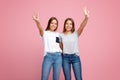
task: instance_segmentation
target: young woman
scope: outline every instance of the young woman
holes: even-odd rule
[[[55,17],[51,17],[48,22],[48,24],[46,29],[44,32],[40,24],[39,20],[39,16],[38,14],[33,16],[33,20],[35,21],[40,33],[40,34],[42,37],[44,41],[44,59],[42,65],[42,73],[41,80],[48,80],[48,79],[50,72],[50,71],[53,66],[53,80],[59,80],[60,71],[62,64],[62,58],[61,53],[62,51],[59,46],[59,33],[56,32],[56,31],[58,27],[58,21]]]
[[[63,71],[65,76],[65,80],[71,80],[71,66],[72,64],[74,75],[75,73],[75,79],[78,80],[82,80],[82,76],[81,63],[79,55],[78,40],[78,38],[81,34],[84,28],[87,23],[89,15],[89,12],[85,7],[84,12],[85,18],[81,24],[77,31],[75,31],[74,22],[72,18],[67,18],[64,23],[63,33],[61,35],[61,44],[62,42],[61,47],[63,50],[63,59],[62,57]]]

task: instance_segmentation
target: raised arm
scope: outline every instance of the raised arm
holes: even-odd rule
[[[33,17],[34,22],[35,21],[37,26],[39,30],[40,35],[43,36],[43,32],[44,33],[39,20],[39,12],[38,14],[34,14]]]
[[[89,11],[85,8],[83,9],[85,17],[85,18],[81,24],[77,31],[79,36],[80,36],[83,30],[87,23],[89,16]]]

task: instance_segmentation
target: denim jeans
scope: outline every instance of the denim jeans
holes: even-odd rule
[[[42,73],[41,80],[48,80],[51,68],[53,67],[53,80],[59,80],[60,71],[62,66],[62,57],[60,52],[55,52],[57,53],[47,53],[45,57],[44,55],[44,58],[42,66]]]
[[[82,80],[82,75],[81,64],[80,57],[78,55],[74,54],[63,54],[62,61],[63,70],[65,78],[65,80],[71,80],[71,66],[72,64],[74,75],[75,73],[75,79],[78,80]]]

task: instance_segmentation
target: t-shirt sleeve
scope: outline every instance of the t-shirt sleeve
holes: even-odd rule
[[[43,36],[41,37],[44,37],[46,33],[46,31],[43,31]]]
[[[74,33],[78,38],[79,36],[77,31],[76,31]]]
[[[59,42],[62,42],[62,33],[59,33]]]

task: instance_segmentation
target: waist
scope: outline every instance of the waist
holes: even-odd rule
[[[53,55],[61,55],[61,52],[46,52],[46,54]]]
[[[72,56],[73,55],[78,55],[79,57],[79,52],[75,52],[77,53],[64,53],[62,54],[67,56],[68,55]]]

